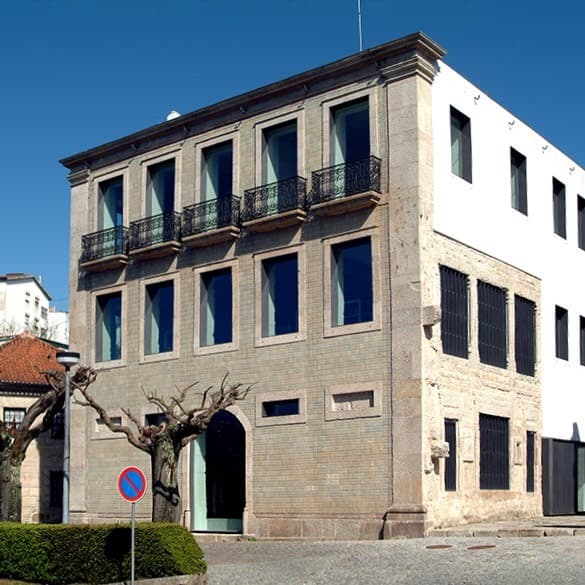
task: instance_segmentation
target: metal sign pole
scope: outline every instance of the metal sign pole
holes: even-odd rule
[[[131,507],[132,507],[131,516],[131,585],[134,585],[135,577],[135,504],[136,503],[132,502]]]

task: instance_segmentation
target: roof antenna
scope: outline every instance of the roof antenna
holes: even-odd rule
[[[357,0],[358,20],[359,42],[359,51],[362,52],[363,50],[362,26],[361,9],[361,0]]]

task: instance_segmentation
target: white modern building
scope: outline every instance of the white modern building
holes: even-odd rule
[[[54,306],[49,307],[48,320],[48,338],[55,342],[66,345],[69,343],[69,313],[66,311],[57,311]]]

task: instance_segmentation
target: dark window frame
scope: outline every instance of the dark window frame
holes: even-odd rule
[[[288,399],[272,400],[267,400],[262,402],[262,418],[271,418],[285,416],[292,416],[300,414],[300,398],[286,398]]]
[[[99,363],[106,363],[112,361],[117,361],[122,359],[122,346],[123,342],[122,333],[122,311],[123,307],[122,302],[122,291],[116,291],[96,296],[95,315],[95,360]],[[109,356],[103,354],[103,339],[104,313],[108,311],[112,311],[111,306],[108,310],[108,305],[116,299],[117,300],[119,311],[119,325],[112,324],[112,320],[117,316],[111,312],[110,317],[110,321],[105,325],[111,338],[114,331],[117,327],[120,340],[118,346],[111,340]]]
[[[585,317],[580,315],[579,324],[579,328],[580,350],[580,365],[585,366]]]
[[[535,376],[536,350],[536,306],[534,302],[518,295],[515,295],[514,319],[515,323],[514,337],[516,370],[519,373],[530,376]]]
[[[554,233],[565,239],[567,238],[566,223],[566,192],[565,185],[557,179],[553,177],[552,182],[553,212],[553,225]]]
[[[578,246],[580,249],[585,250],[585,198],[579,195],[577,197],[577,216],[578,238]]]
[[[226,267],[207,271],[200,273],[200,296],[199,319],[200,326],[199,337],[199,343],[201,348],[233,343],[234,339],[234,317],[233,302],[234,298],[233,277],[233,271],[231,267]],[[210,309],[213,314],[214,325],[221,319],[225,318],[226,322],[220,326],[215,326],[211,336],[212,340],[208,339],[206,335],[207,319],[207,310],[209,306],[210,296],[210,288],[213,282],[223,283],[221,279],[229,274],[229,293],[222,292],[225,297],[224,302],[219,308]],[[221,311],[222,308],[229,307],[229,314],[225,311]]]
[[[445,491],[457,491],[457,420],[445,418],[444,421],[444,434],[445,440],[449,445],[449,457],[445,458],[444,475],[444,487]]]
[[[477,285],[478,301],[478,343],[479,355],[481,363],[507,369],[508,361],[508,306],[507,290],[478,279]]]
[[[526,492],[535,492],[535,465],[536,461],[535,457],[536,439],[536,432],[532,431],[527,431],[526,434]]]
[[[511,182],[511,202],[512,208],[525,215],[528,215],[527,194],[527,160],[525,156],[511,147],[510,152]]]
[[[451,146],[451,167],[452,173],[472,184],[472,153],[471,130],[471,119],[467,116],[452,106],[450,106],[450,124]],[[460,148],[461,168],[456,168],[455,161],[452,154],[454,144],[456,140],[460,141]]]
[[[144,328],[144,352],[145,356],[153,356],[172,353],[175,349],[176,317],[175,313],[176,289],[174,279],[159,281],[145,285]],[[153,330],[152,326],[157,318],[155,310],[155,305],[158,312],[158,319],[162,321],[157,322],[158,330],[158,350],[153,350],[154,345],[152,340]],[[166,287],[171,289],[170,301],[167,305],[160,305],[166,301],[158,296],[156,306],[155,304],[155,296]],[[161,308],[169,310],[168,314],[161,314]],[[163,318],[168,319],[164,321],[165,326],[163,331],[161,325]]]
[[[480,490],[510,490],[510,447],[509,443],[510,435],[509,429],[510,423],[508,418],[479,413],[480,448]]]
[[[441,307],[441,338],[443,353],[467,359],[469,355],[469,276],[463,273],[444,265],[440,265]]]
[[[557,358],[567,360],[569,359],[568,336],[569,325],[568,320],[568,310],[560,306],[556,305],[555,308],[555,354]]]

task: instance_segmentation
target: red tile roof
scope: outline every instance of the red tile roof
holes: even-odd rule
[[[63,368],[56,361],[57,348],[29,333],[24,333],[14,337],[12,340],[0,345],[0,383],[35,385],[47,385],[43,372],[49,370],[58,370]]]

